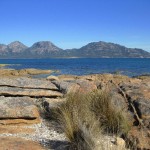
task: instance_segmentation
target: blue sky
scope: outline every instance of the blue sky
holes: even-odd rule
[[[62,48],[77,48],[82,46],[90,42],[97,41],[101,41],[112,42],[124,45],[128,47],[135,47],[142,48],[146,50],[150,51],[150,0],[0,0],[0,43],[7,44],[13,41],[18,40],[29,46],[38,41],[52,41],[56,45]]]

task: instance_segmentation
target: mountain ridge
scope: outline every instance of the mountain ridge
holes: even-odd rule
[[[150,53],[142,49],[134,48],[128,48],[124,46],[114,43],[101,41],[97,42],[92,42],[85,45],[80,48],[67,49],[65,50],[61,48],[60,48],[51,42],[49,41],[40,41],[35,43],[31,46],[29,47],[18,41],[15,41],[7,45],[3,44],[0,44],[0,58],[68,58],[72,57],[97,58],[150,58]]]

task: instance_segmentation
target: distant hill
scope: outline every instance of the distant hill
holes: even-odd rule
[[[42,42],[37,42],[35,43],[30,47],[24,51],[24,56],[28,58],[48,58],[57,57],[61,57],[61,53],[63,53],[63,50],[60,48],[56,46],[52,43],[49,41],[40,41]]]
[[[0,45],[0,58],[17,58],[22,57],[22,55],[27,48],[28,50],[28,47],[21,43],[22,42],[16,41],[14,42],[13,42],[7,45],[1,44]]]
[[[56,46],[52,43],[49,41],[43,41],[37,42],[30,47],[25,46],[25,45],[18,41],[14,41],[16,42],[13,42],[8,45],[0,44],[0,58],[54,58],[58,57],[60,58],[75,57],[94,58],[150,58],[150,53],[144,50],[136,48],[128,48],[124,46],[117,44],[100,41],[101,42],[93,42],[86,45],[78,49],[70,49],[64,50]]]

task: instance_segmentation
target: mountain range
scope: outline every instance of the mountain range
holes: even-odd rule
[[[29,47],[18,41],[16,41],[7,45],[3,44],[0,44],[0,57],[1,59],[12,58],[69,58],[73,57],[90,58],[150,58],[150,53],[142,49],[134,48],[128,48],[124,46],[117,44],[100,41],[98,42],[92,42],[78,49],[68,49],[64,50],[58,47],[51,42],[49,41],[42,41],[34,43],[31,47]]]

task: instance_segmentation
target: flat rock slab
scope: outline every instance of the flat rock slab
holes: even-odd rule
[[[23,134],[30,134],[35,133],[35,129],[34,128],[30,128],[28,125],[28,127],[20,126],[4,125],[0,125],[0,132],[1,136],[3,134],[20,134],[18,133]]]
[[[39,114],[38,109],[34,104],[32,100],[33,99],[31,99],[27,97],[7,97],[1,96],[0,99],[0,119],[35,119],[39,117]]]
[[[33,88],[38,89],[36,88],[42,89],[46,89],[57,90],[57,88],[54,84],[49,81],[44,80],[40,79],[33,79],[25,77],[20,77],[18,78],[0,78],[0,86],[9,86],[16,87],[27,88],[31,88],[35,89]]]
[[[38,143],[33,141],[22,139],[24,138],[9,137],[0,137],[0,150],[44,150],[44,148]]]
[[[22,96],[37,97],[61,97],[62,95],[63,94],[57,91],[55,91],[40,89],[28,89],[18,88],[3,86],[5,87],[0,87],[0,96]]]

